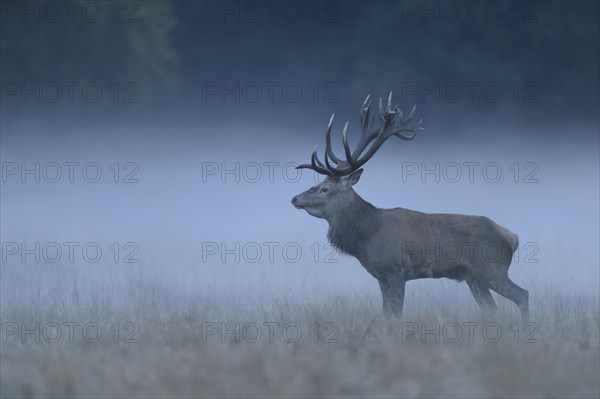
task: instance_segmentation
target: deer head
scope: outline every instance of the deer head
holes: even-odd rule
[[[378,128],[372,128],[375,121],[376,115],[370,116],[371,106],[370,95],[366,97],[361,108],[360,115],[361,128],[362,132],[360,140],[354,151],[350,150],[347,137],[348,121],[344,126],[342,134],[342,140],[345,156],[345,160],[337,157],[331,147],[331,132],[334,116],[331,116],[326,132],[326,145],[323,164],[318,158],[316,145],[311,156],[311,163],[299,165],[297,169],[311,169],[327,177],[322,182],[293,198],[292,203],[296,208],[305,210],[313,216],[330,220],[342,209],[352,202],[357,196],[352,187],[359,179],[363,171],[362,167],[377,151],[388,138],[395,136],[406,141],[414,139],[417,131],[425,130],[421,127],[422,119],[414,125],[412,121],[417,107],[415,105],[405,118],[398,105],[391,107],[392,93],[390,92],[386,108],[383,107],[382,99],[379,100],[379,124]],[[405,136],[404,132],[413,132]]]

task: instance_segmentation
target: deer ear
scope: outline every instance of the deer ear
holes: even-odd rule
[[[348,186],[352,186],[358,182],[363,171],[363,169],[360,169],[345,177],[345,184]]]

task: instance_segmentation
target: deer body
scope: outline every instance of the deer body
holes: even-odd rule
[[[485,217],[450,214],[428,214],[403,208],[387,209],[379,209],[366,202],[367,206],[349,206],[347,210],[339,213],[345,217],[333,217],[329,222],[328,239],[337,249],[358,259],[368,272],[375,277],[386,273],[387,268],[393,270],[402,268],[406,281],[421,278],[436,278],[447,277],[459,281],[492,278],[504,264],[508,266],[518,242],[517,236]],[[497,267],[477,267],[488,265],[492,259]]]
[[[330,138],[331,120],[327,132],[327,143],[324,165],[316,157],[316,148],[311,158],[311,164],[300,165],[299,168],[310,168],[327,175],[325,180],[292,199],[292,203],[296,208],[303,209],[313,216],[326,219],[329,225],[328,240],[341,252],[354,256],[370,274],[378,280],[382,292],[384,314],[398,316],[402,313],[405,285],[407,281],[422,278],[449,278],[459,281],[466,281],[477,302],[485,311],[493,313],[497,308],[489,289],[517,303],[524,321],[528,319],[528,292],[515,284],[508,278],[508,271],[514,252],[518,245],[518,236],[484,216],[449,214],[430,214],[402,208],[380,209],[362,199],[352,188],[360,178],[363,170],[358,168],[371,157],[391,134],[408,141],[415,136],[404,136],[399,132],[423,130],[418,126],[409,125],[415,108],[405,120],[397,107],[392,111],[389,100],[387,109],[384,113],[380,104],[381,127],[376,131],[370,134],[368,119],[370,102],[367,96],[361,112],[363,136],[354,153],[350,151],[346,136],[347,123],[343,135],[346,161],[337,158],[330,148]],[[400,124],[393,124],[398,112],[400,116]],[[335,168],[329,162],[329,156],[336,164]],[[359,158],[366,151],[366,156]]]

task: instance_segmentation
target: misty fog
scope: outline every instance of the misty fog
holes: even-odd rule
[[[146,133],[150,139],[123,134],[124,127],[116,125],[90,126],[67,132],[69,140],[47,140],[38,133],[49,134],[55,127],[24,123],[16,139],[5,139],[3,146],[2,234],[4,245],[3,272],[13,277],[2,279],[3,295],[28,289],[53,290],[44,274],[65,268],[64,278],[86,281],[102,277],[105,267],[123,276],[143,270],[146,279],[159,283],[172,282],[176,291],[179,283],[191,290],[249,290],[262,292],[267,296],[291,290],[327,287],[342,291],[346,285],[376,292],[377,285],[354,258],[335,253],[326,241],[327,223],[292,207],[289,200],[322,179],[315,172],[293,169],[299,163],[307,162],[314,144],[324,149],[324,126],[335,105],[320,112],[323,123],[308,123],[302,128],[283,125],[260,129],[261,120],[246,119],[243,123],[206,126],[191,122],[171,126],[168,121],[144,122],[135,129]],[[526,286],[556,286],[562,289],[598,292],[598,166],[597,138],[587,134],[574,139],[570,135],[497,129],[489,126],[473,126],[456,140],[446,132],[429,128],[425,120],[426,130],[410,143],[391,139],[368,164],[356,190],[363,198],[381,208],[402,207],[432,213],[461,213],[487,216],[519,235],[520,245],[509,274]],[[441,280],[412,282],[408,292],[423,289],[429,297],[445,286],[456,292],[468,293],[467,286]],[[349,127],[351,140],[358,137],[358,112]],[[334,132],[340,153],[342,121],[335,121]],[[82,247],[87,243],[94,243],[87,260]],[[66,242],[76,242],[71,253]],[[96,245],[103,251],[96,260]],[[116,242],[121,253],[110,247]]]

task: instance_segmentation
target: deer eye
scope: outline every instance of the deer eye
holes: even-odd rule
[[[322,187],[320,191],[323,192],[328,192],[328,188],[326,187]]]

